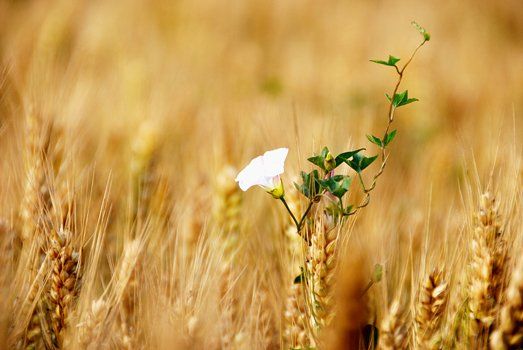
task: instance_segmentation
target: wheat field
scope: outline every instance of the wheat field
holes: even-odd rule
[[[493,1],[289,0],[282,1],[8,0],[0,1],[0,349],[523,349],[523,5],[520,0]],[[273,184],[242,191],[239,172],[255,157],[275,148],[286,155],[284,173],[270,174]],[[408,59],[421,41],[422,46],[408,64]],[[372,63],[392,55],[393,62]],[[410,25],[414,19],[428,31]],[[401,88],[394,90],[399,75]]]

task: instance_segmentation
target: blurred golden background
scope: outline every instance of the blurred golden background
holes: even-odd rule
[[[75,149],[77,172],[87,168],[99,197],[110,182],[110,206],[116,209],[127,205],[118,201],[128,189],[129,167],[137,139],[151,140],[159,149],[158,170],[168,181],[175,208],[174,225],[182,230],[188,217],[198,216],[202,231],[212,219],[211,202],[220,171],[229,165],[239,170],[253,157],[275,147],[290,147],[284,182],[288,192],[299,170],[307,168],[306,159],[327,144],[336,154],[349,148],[370,147],[364,135],[380,133],[386,123],[388,105],[384,93],[390,93],[396,78],[392,69],[368,61],[393,55],[405,61],[421,39],[409,23],[414,19],[431,33],[432,38],[420,51],[407,72],[402,87],[420,101],[398,110],[394,126],[398,131],[387,168],[368,207],[355,222],[351,238],[354,249],[367,247],[373,260],[383,262],[394,278],[388,281],[389,289],[400,281],[405,262],[428,252],[423,239],[439,242],[448,248],[431,248],[426,256],[448,263],[457,256],[446,252],[457,248],[477,193],[486,190],[511,195],[507,208],[521,200],[523,117],[523,4],[520,0],[492,1],[287,0],[283,1],[166,1],[127,0],[123,1],[1,1],[0,5],[0,177],[5,185],[0,188],[0,213],[7,218],[16,216],[16,205],[21,198],[24,179],[21,154],[24,119],[29,113],[63,126],[66,143]],[[252,255],[246,265],[257,263],[256,244],[268,245],[269,254],[279,254],[267,239],[278,235],[284,213],[261,190],[246,192],[242,220]],[[271,225],[266,224],[268,212],[276,218]],[[396,252],[388,242],[399,242]],[[513,223],[521,228],[522,219]],[[521,247],[521,235],[515,238]]]

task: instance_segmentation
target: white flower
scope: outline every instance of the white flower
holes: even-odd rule
[[[284,193],[283,186],[279,176],[284,173],[284,163],[288,153],[288,148],[279,148],[274,150],[268,151],[261,156],[254,158],[236,177],[235,181],[239,183],[239,187],[244,191],[248,190],[251,187],[256,185],[261,187],[271,194],[276,198],[282,198]]]

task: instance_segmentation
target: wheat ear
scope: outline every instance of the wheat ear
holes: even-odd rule
[[[475,226],[471,243],[471,259],[469,271],[470,279],[469,291],[470,327],[471,342],[475,343],[485,341],[496,316],[503,287],[506,255],[506,244],[503,238],[498,211],[498,207],[494,198],[488,193],[481,195],[479,210],[475,217]]]
[[[300,272],[299,268],[303,263],[302,259],[303,239],[297,234],[295,225],[289,218],[289,222],[285,227],[285,240],[288,263],[288,282],[287,295],[283,312],[283,340],[286,347],[296,349],[306,349],[312,345],[307,325],[308,317],[307,318],[306,300],[303,294],[305,283],[304,278],[300,278],[300,284],[293,281]],[[285,196],[290,210],[298,217],[302,216],[303,209],[300,203],[299,192],[295,191],[289,191]]]
[[[154,193],[158,180],[155,168],[156,168],[158,149],[158,131],[156,125],[148,120],[141,123],[136,136],[133,140],[132,149],[132,155],[130,165],[130,169],[132,188],[132,197],[131,202],[133,210],[133,219],[140,223],[146,220]]]
[[[66,322],[72,303],[76,297],[79,280],[79,252],[74,249],[72,242],[72,232],[61,228],[58,232],[53,231],[50,241],[50,247],[48,253],[52,271],[50,281],[50,288],[48,292],[48,301],[51,307],[51,324],[54,340],[58,346],[62,346],[62,332],[66,326]]]
[[[91,306],[86,313],[84,320],[78,325],[79,337],[79,345],[82,349],[93,350],[100,348],[100,343],[102,336],[105,319],[109,311],[109,304],[102,298],[100,298],[92,301]]]
[[[519,263],[514,272],[506,292],[506,298],[501,310],[499,323],[495,331],[492,335],[490,341],[491,349],[496,350],[521,349],[523,346],[523,259],[520,258]]]
[[[338,230],[334,228],[333,219],[329,214],[325,213],[325,218],[317,221],[314,225],[314,231],[312,235],[311,254],[310,270],[312,274],[312,279],[314,306],[315,321],[322,327],[327,326],[334,316],[332,312],[333,306],[333,300],[332,291],[335,280],[337,257],[337,250]]]
[[[225,166],[218,174],[214,190],[213,203],[213,216],[215,223],[224,236],[226,237],[232,234],[238,235],[238,233],[240,226],[240,213],[243,196],[241,191],[234,180],[237,170],[231,166]]]
[[[136,300],[135,291],[137,284],[136,270],[140,257],[142,249],[142,245],[138,237],[126,243],[121,260],[115,274],[114,292],[116,301],[122,306],[122,313],[120,317],[117,332],[117,339],[121,348],[128,349],[133,348],[134,342],[137,337],[135,333],[134,321],[134,311]]]
[[[310,338],[308,334],[307,323],[307,313],[305,299],[303,296],[303,285],[293,283],[290,289],[286,302],[284,316],[285,327],[283,336],[285,344],[288,348],[297,349],[305,349],[310,347]]]
[[[41,122],[39,118],[30,113],[26,119],[24,158],[26,170],[26,176],[24,186],[23,196],[19,211],[20,230],[19,231],[22,241],[27,243],[32,239],[37,227],[38,221],[40,214],[39,210],[41,202],[42,187],[45,180],[44,161],[44,155],[47,149],[48,139],[42,140],[41,129]]]
[[[381,323],[379,342],[379,349],[386,350],[399,350],[407,348],[408,340],[408,329],[403,315],[404,313],[398,300],[395,300],[391,305],[388,313]]]
[[[419,347],[425,349],[429,349],[436,348],[439,342],[438,333],[441,323],[443,314],[447,303],[448,293],[448,285],[444,278],[442,271],[436,270],[427,276],[420,289],[416,306],[415,328],[416,334],[416,342]]]

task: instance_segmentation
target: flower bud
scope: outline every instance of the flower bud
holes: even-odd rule
[[[335,159],[330,152],[328,152],[325,158],[324,162],[324,166],[327,171],[328,172],[329,172],[335,168],[336,168],[336,163]]]

